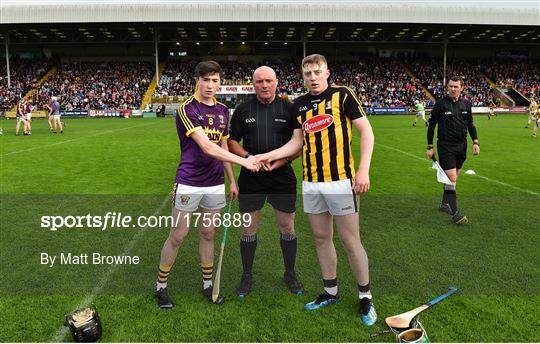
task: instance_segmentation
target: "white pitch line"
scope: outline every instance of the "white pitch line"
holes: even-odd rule
[[[478,177],[485,180],[501,185],[509,187],[514,189],[520,191],[534,195],[539,195],[539,193],[535,192],[534,191],[518,187],[515,186],[498,180],[489,178],[481,175],[475,174],[474,176]]]
[[[473,176],[475,176],[487,181],[490,182],[511,188],[515,190],[519,191],[533,195],[539,195],[539,193],[533,191],[528,189],[518,187],[505,182],[499,180],[486,177],[478,174],[474,174]],[[429,161],[425,158],[423,158],[418,156],[396,148],[382,144],[378,143],[376,143],[376,145],[395,151],[424,162]]]
[[[111,277],[117,269],[118,265],[112,265],[109,269],[103,276],[93,289],[91,293],[85,297],[85,299],[74,309],[84,308],[91,304],[95,299],[97,295],[101,293],[101,292],[107,284]],[[145,231],[147,226],[141,228],[132,238],[126,245],[123,251],[120,255],[124,256],[129,254],[133,248],[135,244],[140,238]],[[62,342],[64,338],[68,332],[68,328],[63,325],[59,327],[54,336],[51,340],[51,342]],[[166,196],[161,205],[155,210],[152,216],[158,215],[169,202],[170,204],[170,196]]]
[[[155,122],[149,123],[116,129],[104,131],[95,134],[89,135],[67,140],[61,141],[46,145],[36,146],[31,148],[10,152],[0,156],[3,157],[10,155],[31,151],[39,149],[58,145],[71,142],[82,140],[88,138],[106,134],[125,130],[137,127],[146,126],[155,124],[160,122]]]

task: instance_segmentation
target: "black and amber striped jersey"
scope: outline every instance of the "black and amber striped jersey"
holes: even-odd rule
[[[309,93],[299,97],[294,102],[294,113],[296,117],[295,128],[303,130],[303,180],[310,182],[324,182],[335,181],[353,178],[355,174],[354,160],[351,147],[352,141],[352,121],[366,115],[355,93],[350,88],[341,86],[329,86],[324,92],[315,96]]]

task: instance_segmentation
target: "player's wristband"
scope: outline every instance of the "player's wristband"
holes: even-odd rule
[[[246,159],[251,156],[252,156],[252,154],[248,152],[244,155],[244,159],[245,157]]]
[[[473,145],[478,145],[480,148],[479,142],[473,142]]]
[[[432,144],[428,144],[426,148],[426,149],[431,150],[429,149],[433,149],[433,145]]]

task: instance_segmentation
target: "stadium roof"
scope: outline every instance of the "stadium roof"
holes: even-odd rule
[[[397,23],[442,24],[511,25],[540,25],[540,2],[536,0],[496,1],[477,0],[473,1],[439,1],[435,0],[403,1],[345,0],[333,2],[329,0],[294,1],[276,0],[264,2],[255,0],[251,1],[220,0],[219,2],[204,0],[197,1],[177,0],[141,0],[123,1],[85,0],[84,2],[75,0],[1,0],[0,5],[0,24],[76,23],[161,22],[198,22],[211,23],[240,22],[345,23]]]
[[[446,36],[449,43],[476,44],[540,44],[540,27],[528,26],[459,25],[423,24],[335,23],[275,23],[258,23],[81,23],[59,24],[10,24],[7,30],[0,34],[0,40],[8,32],[10,44],[62,44],[85,43],[153,43],[155,30],[159,31],[159,42],[180,43],[206,43],[265,42],[269,44],[291,42],[317,42],[340,43],[370,42],[403,43],[442,43]]]

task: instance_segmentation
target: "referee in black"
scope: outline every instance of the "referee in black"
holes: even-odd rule
[[[303,285],[298,281],[295,271],[295,264],[297,248],[297,240],[294,228],[294,224],[296,201],[296,177],[290,163],[295,157],[279,160],[263,166],[263,170],[254,173],[242,167],[238,181],[239,191],[239,209],[241,213],[249,213],[251,217],[251,224],[243,228],[243,232],[240,240],[240,247],[243,269],[243,275],[236,291],[241,298],[251,292],[252,284],[252,270],[257,243],[257,231],[260,219],[260,210],[267,200],[275,210],[277,224],[280,232],[280,243],[285,267],[284,281],[290,292],[299,295],[303,293]],[[280,147],[289,141],[292,135],[294,119],[292,104],[287,100],[276,96],[277,80],[276,73],[271,67],[261,66],[254,71],[253,80],[256,96],[239,105],[234,112],[231,120],[228,143],[229,151],[243,157],[265,153]]]
[[[467,131],[473,140],[472,153],[477,156],[480,152],[480,148],[476,128],[473,122],[471,107],[471,103],[467,100],[461,97],[461,92],[463,88],[463,82],[460,77],[454,76],[447,82],[447,95],[436,102],[431,113],[427,134],[427,148],[426,155],[430,160],[434,155],[433,142],[435,127],[438,126],[437,139],[437,150],[439,157],[439,163],[446,173],[452,183],[451,185],[445,184],[443,198],[438,209],[452,215],[452,219],[455,224],[466,224],[468,221],[467,217],[458,211],[457,205],[456,188],[457,179],[461,169],[466,159],[467,141]]]

